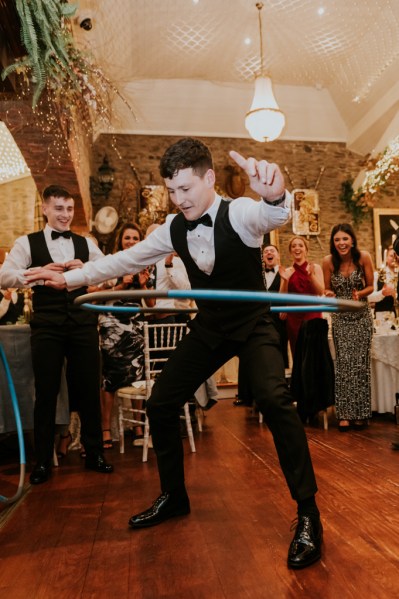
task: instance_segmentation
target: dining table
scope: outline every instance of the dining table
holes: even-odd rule
[[[394,413],[394,408],[396,401],[396,394],[399,393],[399,331],[395,329],[377,329],[373,336],[371,348],[371,392],[372,410],[379,413]]]
[[[395,413],[396,393],[399,393],[399,330],[395,328],[383,327],[375,328],[373,335],[371,347],[371,401],[372,411],[378,413]],[[335,361],[335,350],[333,340],[330,334],[329,339],[329,345],[333,360]]]
[[[0,325],[0,342],[3,348],[13,381],[17,398],[21,418],[22,428],[27,431],[33,429],[33,413],[35,397],[34,379],[31,356],[30,335],[30,326],[26,324]],[[17,431],[10,391],[2,362],[0,368],[0,434],[13,432]],[[63,375],[57,402],[56,425],[67,425],[70,418],[68,396],[65,375]]]

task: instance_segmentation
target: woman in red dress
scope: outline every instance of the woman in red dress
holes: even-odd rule
[[[288,268],[280,267],[281,284],[280,288],[280,292],[285,293],[291,293],[311,295],[323,295],[324,291],[324,285],[323,272],[321,266],[307,261],[309,247],[307,241],[301,237],[292,237],[289,243],[288,249],[294,261],[292,266]],[[281,317],[287,319],[287,331],[292,357],[294,359],[295,347],[301,325],[304,321],[322,317],[321,313],[317,312],[292,312],[287,314],[281,314]]]

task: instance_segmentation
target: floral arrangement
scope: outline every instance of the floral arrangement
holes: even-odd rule
[[[369,168],[366,172],[362,185],[355,191],[352,186],[352,181],[347,180],[342,183],[342,191],[340,197],[341,201],[345,204],[346,209],[352,214],[355,224],[361,221],[368,211],[374,206],[375,202],[373,197],[377,191],[385,186],[392,175],[399,171],[399,136],[396,136],[390,143],[384,151],[378,156],[369,162]]]
[[[364,193],[369,196],[375,194],[377,190],[385,185],[388,181],[391,175],[399,171],[399,136],[395,137],[381,155],[376,159],[376,163],[373,169],[367,171],[366,175],[361,188]]]

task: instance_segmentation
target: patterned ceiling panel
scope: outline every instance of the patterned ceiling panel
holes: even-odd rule
[[[249,82],[259,67],[258,11],[253,0],[81,0],[79,14],[91,14],[93,21],[92,31],[83,31],[76,22],[74,30],[80,44],[92,50],[106,72],[118,86],[133,80],[154,79],[200,79],[223,82]],[[369,110],[371,105],[396,83],[399,58],[399,0],[265,0],[262,12],[264,56],[264,63],[275,84],[328,88],[344,118],[349,121],[358,119]]]

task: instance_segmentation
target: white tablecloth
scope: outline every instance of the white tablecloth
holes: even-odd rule
[[[371,350],[371,396],[372,410],[376,412],[383,413],[389,412],[394,413],[395,397],[395,393],[399,392],[399,335],[396,330],[391,333],[375,334],[373,336]],[[329,344],[333,359],[335,360],[335,350],[333,340],[329,337]]]
[[[382,413],[394,412],[395,398],[395,393],[399,392],[399,335],[396,331],[391,334],[375,334],[372,341],[371,356],[372,410]]]

